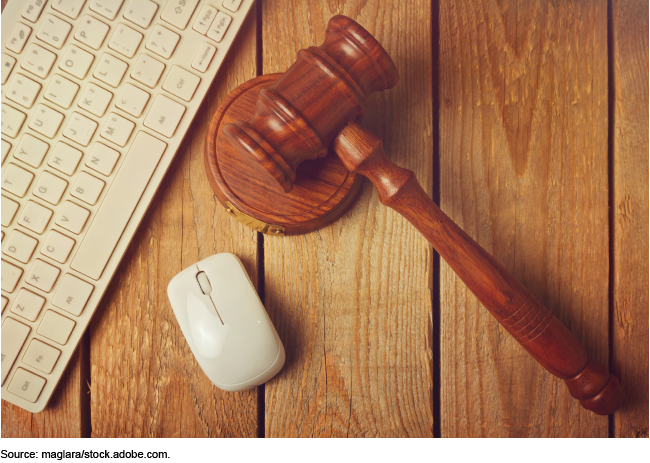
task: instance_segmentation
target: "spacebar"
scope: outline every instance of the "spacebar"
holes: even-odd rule
[[[121,166],[70,266],[74,269],[95,280],[99,279],[146,187],[167,146],[164,142],[144,132],[139,132],[136,137]]]

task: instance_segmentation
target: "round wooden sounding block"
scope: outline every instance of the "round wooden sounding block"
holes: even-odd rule
[[[285,193],[276,182],[268,182],[268,176],[261,165],[242,156],[222,132],[223,126],[238,120],[249,120],[255,113],[259,91],[272,85],[282,74],[270,74],[247,81],[230,93],[213,116],[207,134],[205,157],[205,167],[212,189],[221,203],[231,215],[241,222],[263,233],[278,236],[307,233],[325,226],[339,218],[351,205],[361,190],[364,178],[347,170],[336,155],[331,150],[326,157],[301,163],[296,173],[296,181],[290,192]]]

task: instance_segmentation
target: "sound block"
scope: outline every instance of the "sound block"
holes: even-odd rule
[[[292,189],[287,193],[281,192],[276,185],[267,183],[268,175],[260,164],[251,162],[240,154],[222,132],[223,126],[237,120],[244,121],[250,119],[255,113],[259,91],[273,84],[281,74],[270,74],[247,81],[229,94],[213,116],[208,130],[205,154],[205,167],[212,189],[221,203],[232,216],[246,225],[263,233],[279,236],[307,233],[323,227],[339,218],[351,205],[361,190],[364,178],[347,170],[332,150],[324,158],[302,162],[296,172],[296,180]]]

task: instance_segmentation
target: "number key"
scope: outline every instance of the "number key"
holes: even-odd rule
[[[98,123],[74,111],[63,132],[64,136],[84,146],[88,145],[98,126]]]
[[[46,14],[38,31],[36,37],[48,44],[58,49],[61,49],[67,38],[72,28],[70,24],[50,14]]]
[[[113,87],[117,87],[120,83],[128,67],[126,63],[107,53],[104,53],[93,73],[93,76],[99,80]]]
[[[56,59],[56,55],[42,47],[36,44],[31,44],[28,49],[26,54],[21,63],[22,68],[42,78],[46,78],[50,71]]]
[[[5,97],[21,105],[26,108],[31,108],[37,96],[40,91],[41,85],[33,80],[26,77],[21,74],[15,74],[6,92]]]
[[[54,75],[44,94],[44,98],[52,102],[65,109],[68,109],[72,103],[79,89],[79,85],[58,74],[54,74]]]
[[[70,45],[63,56],[59,64],[59,68],[66,72],[67,72],[79,79],[84,79],[94,59],[93,55],[74,45]]]
[[[108,107],[113,95],[109,92],[91,82],[86,87],[78,102],[78,106],[88,111],[98,117],[102,117]]]

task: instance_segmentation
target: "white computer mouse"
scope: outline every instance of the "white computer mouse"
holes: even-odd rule
[[[225,391],[241,391],[263,384],[279,372],[285,361],[284,347],[252,283],[239,259],[234,254],[222,253],[203,260],[182,271],[171,280],[168,286],[168,296],[181,329],[197,361],[212,383]]]

